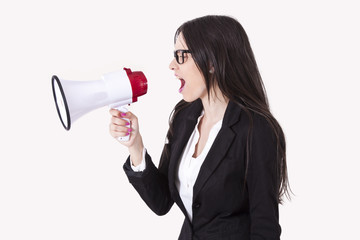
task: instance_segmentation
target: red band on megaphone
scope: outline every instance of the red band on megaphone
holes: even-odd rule
[[[133,102],[135,102],[137,101],[137,97],[141,96],[147,93],[147,80],[144,74],[140,71],[132,72],[131,69],[127,68],[124,68],[130,81],[132,89]]]

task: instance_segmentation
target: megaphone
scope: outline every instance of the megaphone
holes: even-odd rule
[[[53,94],[58,114],[64,129],[69,130],[74,122],[76,120],[85,114],[99,107],[108,106],[119,110],[123,112],[127,112],[126,105],[137,101],[137,98],[147,93],[147,80],[144,74],[140,71],[133,72],[128,68],[123,68],[123,70],[109,73],[103,75],[101,80],[91,81],[72,81],[59,79],[56,75],[52,76],[52,86]],[[127,141],[130,137],[128,136],[118,138],[121,141]]]

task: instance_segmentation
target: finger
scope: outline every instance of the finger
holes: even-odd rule
[[[124,113],[126,112],[120,112],[120,117],[122,118],[126,118],[130,120],[131,121],[135,119],[136,117],[136,115],[129,111],[128,112]]]
[[[121,126],[114,124],[110,124],[110,131],[122,133],[126,133],[134,131],[132,129],[125,126]]]
[[[112,116],[116,117],[120,117],[121,116],[121,112],[119,110],[115,109],[110,109],[109,112]]]
[[[109,112],[112,116],[120,118],[124,118],[126,115],[126,113],[124,112],[122,112],[116,109],[110,109]]]
[[[115,138],[127,136],[128,136],[133,132],[128,132],[131,131],[131,129],[127,131],[115,131],[112,129],[110,129],[110,135]]]
[[[121,113],[121,117],[124,118],[129,119],[129,121],[130,121],[133,128],[137,129],[138,127],[138,119],[136,115],[129,111],[130,112],[125,113]]]
[[[121,118],[115,117],[113,116],[111,119],[111,123],[116,125],[123,126],[129,126],[130,124],[128,121]]]
[[[124,133],[114,132],[110,132],[110,135],[115,138],[124,137],[124,136],[128,136],[131,134],[129,133]]]

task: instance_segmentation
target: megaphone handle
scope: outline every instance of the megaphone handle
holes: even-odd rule
[[[124,113],[128,112],[128,109],[124,106],[118,106],[120,107],[115,107],[115,109],[119,110],[119,111]],[[128,136],[118,137],[119,142],[120,141],[129,141],[130,135],[126,135]],[[127,121],[129,124],[130,122],[130,120],[126,118],[121,118]]]

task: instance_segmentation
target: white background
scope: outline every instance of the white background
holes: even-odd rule
[[[97,80],[102,74],[126,67],[145,72],[149,82],[149,92],[130,108],[139,117],[144,141],[157,166],[165,137],[169,113],[181,97],[178,93],[180,83],[167,67],[172,58],[174,31],[185,21],[208,14],[225,14],[237,18],[247,31],[266,87],[272,111],[286,133],[289,177],[295,196],[280,207],[280,219],[283,230],[282,239],[358,239],[359,215],[359,135],[359,65],[360,61],[359,10],[355,0],[331,1],[225,1],[166,1],[72,0],[50,1],[0,0],[0,115],[0,240],[21,239],[177,239],[183,219],[182,214],[175,205],[167,216],[158,217],[150,211],[129,183],[121,167],[128,154],[127,149],[115,141],[108,133],[109,116],[107,107],[95,110],[75,122],[69,132],[64,130],[58,118],[51,90],[51,76],[55,74],[66,80]]]

